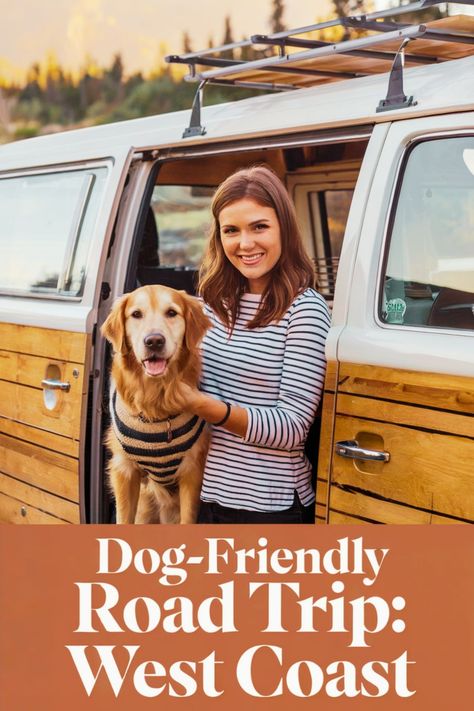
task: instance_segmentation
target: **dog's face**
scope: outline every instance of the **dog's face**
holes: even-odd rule
[[[111,312],[102,327],[102,332],[112,344],[116,352],[125,355],[132,355],[137,364],[141,365],[144,375],[150,378],[157,378],[165,375],[170,364],[178,358],[183,349],[187,349],[191,354],[196,350],[200,340],[209,326],[209,322],[197,300],[183,292],[161,286],[154,285],[142,287],[129,294],[126,294],[116,301]]]

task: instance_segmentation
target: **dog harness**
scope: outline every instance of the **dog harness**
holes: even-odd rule
[[[173,479],[186,453],[198,439],[206,423],[201,418],[187,414],[182,414],[170,417],[163,420],[148,420],[140,415],[131,415],[115,389],[111,394],[111,406],[112,424],[115,435],[129,458],[135,461],[146,473],[152,480],[168,488],[172,487],[175,483]]]

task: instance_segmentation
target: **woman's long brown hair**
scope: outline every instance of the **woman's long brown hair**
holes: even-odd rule
[[[231,175],[218,187],[212,202],[213,225],[200,272],[199,293],[224,324],[232,331],[238,315],[240,300],[248,285],[247,280],[228,260],[222,247],[219,218],[222,210],[229,205],[244,198],[252,199],[260,205],[273,208],[277,215],[281,237],[281,255],[271,274],[271,278],[262,296],[260,306],[254,318],[246,324],[251,329],[267,325],[274,321],[280,320],[298,294],[314,284],[314,267],[304,248],[297,222],[294,206],[284,186],[276,174],[269,167],[259,165],[237,171]]]

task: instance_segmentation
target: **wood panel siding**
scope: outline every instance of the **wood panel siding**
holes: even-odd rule
[[[0,492],[8,497],[17,501],[21,516],[22,505],[26,504],[28,508],[32,507],[43,512],[52,512],[58,518],[64,521],[72,523],[80,523],[79,505],[58,496],[55,496],[37,487],[28,485],[18,479],[0,474]]]
[[[68,522],[64,520],[28,505],[26,503],[10,497],[0,492],[0,520],[2,523],[25,524],[67,524]]]
[[[0,419],[0,433],[15,436],[18,440],[36,444],[45,449],[63,453],[77,459],[79,458],[79,441],[72,439],[35,427],[12,420],[6,419],[3,415]]]
[[[474,522],[474,379],[460,377],[344,363],[340,365],[336,402],[336,421],[332,451],[336,441],[357,440],[362,447],[390,452],[390,461],[386,463],[346,459],[333,453],[330,482],[328,522],[346,522],[346,517],[360,518],[361,522],[438,524]],[[321,480],[328,479],[324,471],[320,471]]]
[[[74,392],[72,388],[69,393],[58,392],[58,405],[52,410],[48,410],[45,406],[43,396],[43,390],[20,385],[0,380],[0,411],[2,416],[13,421],[40,428],[79,441],[81,424],[81,409],[82,393],[79,388]]]
[[[372,396],[381,400],[395,401],[449,411],[454,410],[474,414],[474,380],[458,376],[428,373],[421,373],[417,371],[402,370],[356,364],[341,363],[339,374],[338,394],[346,393],[362,396]]]
[[[0,435],[0,472],[20,479],[26,483],[37,486],[47,491],[75,502],[79,502],[78,479],[78,460],[22,441],[17,439]]]
[[[87,351],[87,339],[86,334],[12,324],[0,323],[0,343],[3,351],[41,356],[55,360],[60,360],[83,364],[85,360]]]
[[[84,437],[88,379],[88,361],[91,338],[85,334],[9,324],[0,324],[0,521],[16,523],[80,523],[79,458]],[[50,376],[54,370],[59,380],[71,383],[69,392],[55,391],[48,408],[41,380]]]

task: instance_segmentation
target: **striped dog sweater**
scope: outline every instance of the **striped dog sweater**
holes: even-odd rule
[[[163,420],[149,421],[139,416],[130,414],[115,389],[111,393],[111,415],[113,430],[122,447],[130,459],[134,460],[147,474],[154,481],[168,487],[174,483],[172,478],[176,473],[186,453],[198,439],[206,423],[201,418],[187,414],[180,414]]]

